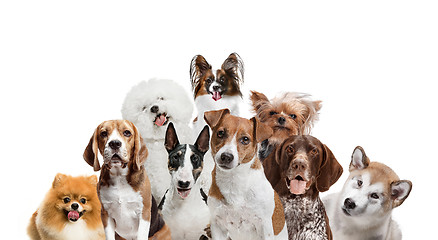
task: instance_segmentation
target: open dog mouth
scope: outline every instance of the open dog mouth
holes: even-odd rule
[[[119,165],[123,168],[125,168],[127,166],[127,162],[123,161],[121,157],[116,153],[111,157],[110,163],[112,164],[110,165]]]
[[[81,212],[76,211],[74,210],[68,211],[64,209],[64,212],[68,220],[72,222],[76,222],[80,217],[82,217],[85,211],[85,210]]]
[[[187,198],[191,191],[191,188],[186,189],[178,188],[177,189],[178,193],[181,198],[183,199]]]
[[[168,123],[169,117],[167,114],[168,113],[160,113],[155,117],[154,122],[154,124],[161,127],[162,126],[166,125]]]
[[[308,181],[306,181],[299,175],[297,175],[296,177],[291,180],[288,176],[285,180],[286,180],[286,184],[291,193],[296,195],[300,195],[305,193],[308,188],[307,183],[308,185]]]
[[[212,96],[213,100],[217,101],[221,99],[222,97],[222,93],[217,91],[213,91],[215,92],[212,92]]]

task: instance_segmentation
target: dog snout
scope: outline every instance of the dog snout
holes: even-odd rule
[[[159,109],[160,108],[156,105],[155,105],[151,107],[150,110],[152,113],[158,113]]]
[[[213,87],[214,92],[215,91],[219,91],[220,90],[220,86],[216,86],[218,85],[214,86]]]
[[[113,140],[109,142],[109,145],[111,149],[116,150],[120,148],[122,144],[119,140]]]
[[[190,181],[178,181],[178,186],[181,188],[185,189],[189,187],[190,185]]]
[[[286,119],[283,117],[279,117],[278,119],[278,123],[282,125],[285,123]]]
[[[295,159],[292,163],[292,168],[296,171],[301,171],[303,172],[307,170],[307,165],[305,161],[306,160],[300,159]]]
[[[355,202],[349,198],[346,198],[344,202],[344,206],[348,209],[354,209],[356,206]]]
[[[79,204],[77,203],[73,203],[71,206],[71,207],[73,210],[77,210],[79,208]]]
[[[228,164],[232,162],[234,158],[234,156],[230,153],[224,152],[226,153],[222,153],[220,158],[221,162],[221,163],[226,164]]]

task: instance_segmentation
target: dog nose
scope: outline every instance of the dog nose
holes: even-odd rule
[[[159,107],[156,105],[155,105],[151,107],[150,110],[152,113],[157,113],[159,111]]]
[[[346,198],[344,202],[344,206],[348,209],[354,209],[356,206],[355,202],[350,199],[351,198]]]
[[[71,206],[71,207],[73,210],[77,210],[79,207],[78,203],[73,203]]]
[[[220,86],[213,86],[213,90],[216,91],[220,90]]]
[[[292,168],[297,171],[305,171],[307,169],[307,165],[305,161],[301,159],[295,159],[292,164]]]
[[[278,123],[282,125],[285,123],[286,119],[283,117],[279,117],[278,119]]]
[[[109,142],[109,145],[111,149],[116,150],[120,148],[122,143],[118,140],[113,140]]]
[[[221,155],[221,159],[222,163],[227,164],[229,164],[234,158],[234,156],[232,154],[228,153],[222,153]]]
[[[190,183],[189,181],[184,181],[186,182],[182,181],[178,181],[178,185],[179,187],[184,189],[189,187]]]

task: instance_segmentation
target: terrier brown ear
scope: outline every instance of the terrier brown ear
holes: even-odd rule
[[[273,131],[272,128],[271,128],[265,124],[260,122],[256,117],[254,117],[250,119],[253,123],[254,127],[254,135],[257,143],[259,143],[269,138],[273,135]]]
[[[336,159],[331,151],[326,145],[321,143],[323,152],[322,155],[322,161],[320,169],[319,174],[317,177],[316,186],[319,192],[324,192],[328,190],[339,178],[342,175],[343,169],[342,167]]]
[[[83,157],[86,162],[91,166],[93,167],[94,171],[98,171],[100,170],[100,166],[98,158],[98,141],[97,137],[98,135],[98,131],[100,127],[100,124],[95,130],[92,136],[91,137],[89,142],[83,154]]]
[[[173,150],[178,144],[179,146],[179,141],[177,136],[176,131],[172,122],[170,122],[167,128],[165,137],[165,141],[164,145],[167,151],[169,152]]]
[[[204,119],[211,129],[214,129],[225,115],[230,114],[230,113],[229,109],[220,109],[222,110],[213,111],[209,111],[204,113]]]
[[[268,98],[262,93],[255,91],[252,90],[251,93],[250,98],[252,102],[253,109],[255,113],[258,113],[262,106],[266,106],[268,103],[270,107],[270,102]]]

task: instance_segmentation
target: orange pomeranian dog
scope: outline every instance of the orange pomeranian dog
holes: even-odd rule
[[[70,239],[83,240],[87,239],[92,240],[101,240],[105,239],[105,235],[101,219],[101,206],[98,197],[96,188],[97,184],[97,176],[83,177],[85,176],[74,177],[58,173],[54,180],[51,188],[39,208],[32,216],[28,229],[28,234],[32,240],[56,240],[68,240]]]

